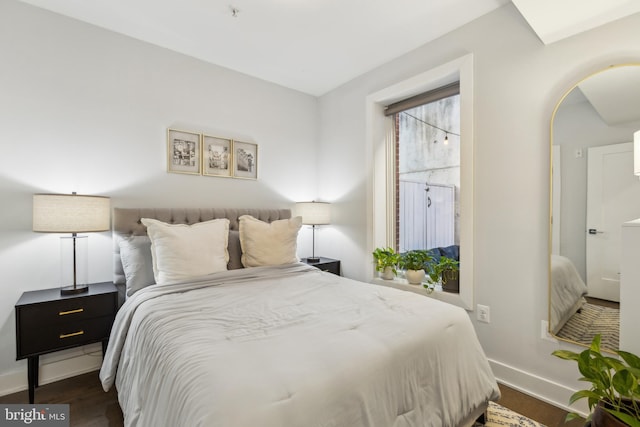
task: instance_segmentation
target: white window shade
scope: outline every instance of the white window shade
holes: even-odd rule
[[[65,233],[97,232],[110,230],[110,198],[97,196],[54,194],[34,194],[33,199],[33,231],[38,232]]]
[[[321,202],[300,202],[296,204],[296,214],[302,217],[302,223],[306,225],[323,225],[330,224],[331,218],[331,211],[329,203]]]

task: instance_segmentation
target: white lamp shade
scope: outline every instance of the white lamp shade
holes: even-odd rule
[[[639,176],[640,176],[640,130],[639,130],[634,133],[634,175]]]
[[[69,194],[33,194],[33,231],[38,232],[67,233],[95,232],[106,231],[110,229],[110,199],[106,197]]]
[[[331,216],[330,204],[323,202],[300,202],[296,204],[296,214],[302,217],[302,223],[306,225],[323,225],[330,224]]]

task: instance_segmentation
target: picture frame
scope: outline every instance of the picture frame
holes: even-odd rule
[[[201,159],[202,155],[201,140],[201,134],[188,131],[173,129],[167,129],[167,171],[171,173],[177,173],[199,175],[201,174]]]
[[[228,177],[232,177],[233,163],[233,143],[231,139],[222,138],[203,134],[202,137],[202,175],[207,176]]]
[[[233,140],[233,178],[253,179],[257,179],[258,159],[258,145],[253,143],[238,141]]]

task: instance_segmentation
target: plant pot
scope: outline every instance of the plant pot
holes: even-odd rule
[[[381,278],[385,280],[390,280],[394,279],[395,275],[392,267],[388,266],[389,267],[385,267],[383,271],[380,274]]]
[[[604,409],[605,407],[609,407],[607,403],[600,401],[593,411],[591,422],[591,427],[629,427],[629,425],[620,420],[614,416]]]
[[[422,270],[406,270],[405,275],[406,278],[409,284],[416,285],[417,285],[421,284],[424,280],[426,275],[425,271],[421,269]]]
[[[442,272],[442,290],[446,292],[455,293],[459,293],[459,271],[453,270],[446,270]]]

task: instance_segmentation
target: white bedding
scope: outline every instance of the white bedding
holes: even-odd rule
[[[557,333],[564,325],[583,305],[587,301],[583,298],[587,293],[587,287],[582,280],[572,262],[567,257],[556,255],[551,255],[551,292],[550,329],[553,334]]]
[[[118,313],[100,375],[105,391],[115,383],[126,426],[289,427],[352,427],[457,426],[489,401],[499,398],[499,390],[467,314],[463,309],[420,295],[342,278],[299,263],[284,266],[250,268],[217,273],[189,283],[146,287],[129,298]]]

